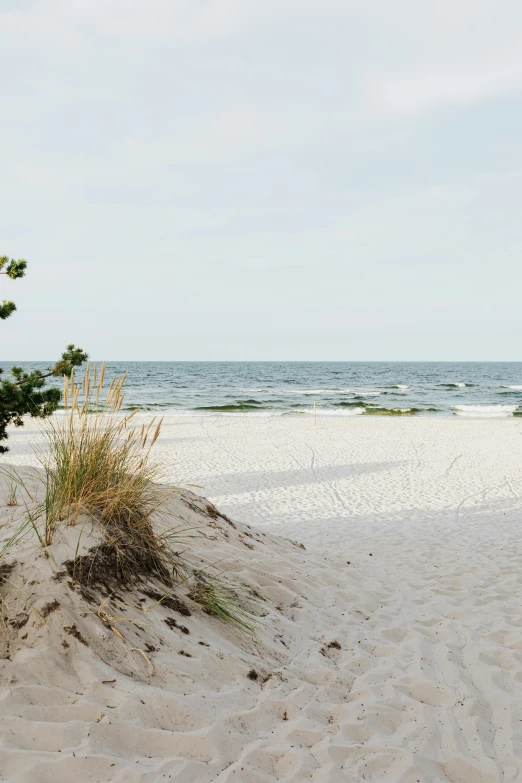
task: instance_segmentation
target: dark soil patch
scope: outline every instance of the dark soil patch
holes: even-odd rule
[[[225,521],[234,528],[236,528],[235,524],[224,514],[218,511],[215,506],[211,504],[207,504],[204,510],[205,514],[215,520],[219,519],[223,519]]]
[[[40,613],[44,619],[50,614],[58,609],[61,606],[57,600],[53,600],[52,602],[48,603],[40,610]]]
[[[75,638],[85,646],[89,646],[87,641],[82,635],[75,625],[68,627],[64,627],[64,631],[69,634]]]
[[[161,559],[161,555],[145,548],[139,548],[131,546],[112,546],[108,544],[102,544],[93,548],[85,555],[64,562],[63,565],[72,579],[79,584],[106,588],[109,585],[131,585],[150,577],[158,577],[164,583],[170,587],[172,583],[172,577]]]
[[[192,613],[183,601],[178,597],[171,595],[162,595],[162,594],[152,590],[141,590],[145,595],[155,601],[159,602],[160,605],[166,608],[177,612],[186,617],[190,617]]]
[[[164,621],[169,627],[169,628],[173,629],[175,628],[179,630],[183,633],[185,634],[189,634],[190,632],[188,628],[186,626],[180,625],[177,622],[174,617],[169,617],[164,620]]]
[[[335,640],[333,640],[326,645],[320,649],[320,651],[323,656],[326,656],[329,651],[329,650],[333,649],[338,650],[342,650],[341,646],[339,642]]]
[[[16,565],[16,561],[9,563],[5,563],[0,566],[0,585],[4,584],[9,578]]]
[[[199,506],[194,502],[185,497],[182,497],[182,502],[189,508],[196,513],[200,514],[202,513],[214,520],[222,519],[235,529],[236,525],[224,514],[218,511],[215,506],[207,502],[203,508]]]
[[[218,513],[218,517],[219,517],[225,521],[232,527],[235,529],[237,529],[237,527],[236,526],[228,516],[219,512]]]
[[[19,629],[25,626],[29,619],[29,615],[23,612],[18,614],[13,618],[9,620],[9,625],[15,628]]]

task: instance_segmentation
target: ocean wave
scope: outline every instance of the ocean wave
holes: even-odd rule
[[[418,408],[406,408],[402,409],[398,408],[370,407],[372,408],[366,408],[364,412],[366,416],[367,415],[393,416],[410,415],[414,415],[422,410]]]
[[[445,388],[451,389],[458,388],[463,388],[473,385],[462,382],[454,382],[452,383],[448,383],[438,384],[438,386]]]
[[[500,388],[502,388],[514,391],[522,391],[522,385],[504,385]]]
[[[489,417],[502,417],[511,416],[517,410],[518,406],[516,405],[455,405],[451,407],[456,411],[456,415],[474,417],[478,416]]]
[[[316,409],[315,413],[319,416],[330,416],[332,417],[364,415],[365,409],[361,407],[349,408],[332,408],[322,407]],[[298,412],[303,412],[309,415],[314,415],[314,408],[308,408],[303,411],[295,411]]]
[[[367,403],[363,401],[359,398],[355,398],[347,401],[346,400],[338,402],[331,402],[329,406],[348,408],[367,407],[368,405],[372,405],[372,403]]]
[[[338,389],[323,388],[317,389],[296,389],[298,388],[290,390],[273,390],[277,393],[288,395],[297,395],[301,394],[306,395],[337,394],[345,394],[354,393],[352,389]]]
[[[267,393],[274,390],[262,388],[231,388],[231,391],[233,391],[245,393]]]
[[[255,405],[248,403],[237,403],[235,404],[207,406],[198,406],[191,409],[194,411],[224,413],[229,412],[256,411],[263,409],[263,406],[256,404]]]
[[[393,385],[391,388],[402,390],[408,390],[409,388],[409,386],[404,384],[395,384],[397,385]]]
[[[171,410],[176,408],[175,404],[163,402],[148,402],[142,405],[138,404],[130,404],[123,406],[123,409],[127,411],[138,410],[142,410],[149,411],[153,410],[156,411]]]
[[[236,417],[239,415],[249,418],[268,418],[280,416],[284,414],[283,410],[276,411],[274,410],[264,409],[266,410],[248,411],[226,412],[226,411],[215,414],[224,417]],[[212,415],[210,411],[205,415]]]

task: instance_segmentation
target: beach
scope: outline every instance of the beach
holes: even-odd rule
[[[177,676],[169,674],[164,661],[147,680],[142,670],[123,669],[107,697],[96,678],[110,680],[110,660],[97,664],[87,658],[93,649],[76,643],[80,663],[70,664],[67,682],[45,669],[45,645],[17,653],[2,670],[0,708],[5,716],[2,780],[113,780],[237,781],[247,783],[274,781],[429,783],[514,783],[522,779],[522,459],[522,419],[355,418],[301,417],[165,416],[155,456],[162,463],[165,481],[208,499],[239,527],[206,542],[220,558],[234,555],[231,572],[271,601],[254,645],[197,619],[197,631],[218,653],[211,656],[192,633],[181,640],[188,657],[176,655]],[[36,465],[31,448],[42,440],[31,421],[11,435],[3,465]],[[160,695],[166,718],[138,704]],[[68,694],[81,689],[76,713]],[[108,712],[115,724],[101,733]],[[245,677],[250,666],[257,678]]]
[[[5,80],[0,129],[4,187],[0,285],[0,783],[522,783],[522,522],[521,199],[522,4],[507,0],[452,3],[237,0],[80,2],[13,0],[0,5]]]

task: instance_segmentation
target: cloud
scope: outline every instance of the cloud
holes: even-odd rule
[[[522,92],[522,49],[509,58],[503,53],[486,61],[469,63],[455,62],[451,68],[444,64],[439,67],[421,68],[401,72],[381,74],[367,78],[367,96],[372,104],[396,114],[417,114],[457,106],[465,107],[490,100],[505,98]]]
[[[274,116],[255,108],[240,107],[215,114],[204,114],[193,119],[190,127],[181,132],[175,130],[168,138],[156,138],[152,141],[146,141],[131,137],[126,142],[129,158],[133,163],[141,165],[166,165],[180,163],[189,164],[194,162],[203,163],[238,161],[251,154],[277,147],[284,133],[283,129],[278,125]]]
[[[165,322],[153,335],[159,353],[172,357],[172,333],[186,333],[185,357],[203,356],[214,327],[202,300],[229,317],[231,353],[239,328],[252,338],[252,356],[271,354],[264,331],[249,330],[249,312],[263,313],[276,300],[281,314],[267,319],[284,342],[285,356],[304,355],[300,336],[310,325],[309,313],[345,313],[357,305],[362,313],[386,312],[387,323],[400,325],[405,301],[422,302],[426,289],[442,302],[448,289],[463,300],[461,324],[483,328],[463,293],[481,290],[483,303],[491,296],[491,269],[503,268],[496,300],[510,303],[522,286],[519,259],[522,235],[517,207],[522,197],[519,93],[522,89],[522,7],[519,0],[440,0],[436,3],[405,0],[4,0],[0,14],[3,119],[0,126],[3,246],[8,253],[26,256],[43,271],[25,281],[37,308],[45,269],[71,270],[70,280],[77,280],[77,259],[89,264],[90,302],[82,285],[70,300],[60,295],[60,284],[46,290],[46,307],[59,313],[62,322],[75,323],[83,307],[92,333],[92,350],[120,355],[121,334],[136,327],[133,305],[143,296],[143,264],[154,257],[149,273],[159,281],[143,306],[143,323],[164,311]],[[92,316],[93,300],[109,306],[123,268],[128,275],[118,292],[123,327],[110,346]],[[39,322],[27,320],[12,354],[27,352]],[[172,332],[172,293],[182,282],[184,315]],[[333,334],[317,330],[318,345],[336,339],[341,353],[347,337],[342,328]],[[185,313],[196,314],[203,342],[196,346]],[[147,355],[149,337],[144,333],[141,349],[129,344],[127,355]],[[373,344],[382,359],[381,347],[392,331]],[[515,328],[520,315],[506,308]]]
[[[195,42],[230,36],[249,26],[278,15],[277,5],[256,0],[58,0],[57,0],[42,0],[42,2],[31,2],[9,11],[0,13],[4,33],[23,35],[32,40],[52,41],[56,44],[69,48],[92,34],[120,41],[142,41]]]

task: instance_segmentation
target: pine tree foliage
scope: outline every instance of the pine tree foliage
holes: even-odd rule
[[[0,256],[0,274],[6,275],[14,280],[23,277],[28,263],[23,259],[16,260],[12,259],[10,260],[8,256]],[[15,302],[4,300],[0,304],[0,319],[4,320],[10,316],[16,309]]]
[[[7,439],[7,425],[23,426],[23,416],[28,415],[41,418],[49,415],[56,410],[62,394],[58,388],[45,388],[45,378],[50,377],[70,376],[73,368],[81,365],[88,357],[82,349],[70,344],[56,363],[45,372],[38,370],[25,373],[21,367],[12,367],[9,378],[0,379],[0,454],[9,450],[1,442]],[[14,280],[24,276],[27,264],[24,259],[16,260],[4,256],[0,258],[0,274],[4,274]],[[7,319],[16,309],[14,302],[3,300],[0,304],[0,319]],[[0,375],[4,371],[0,367]]]

